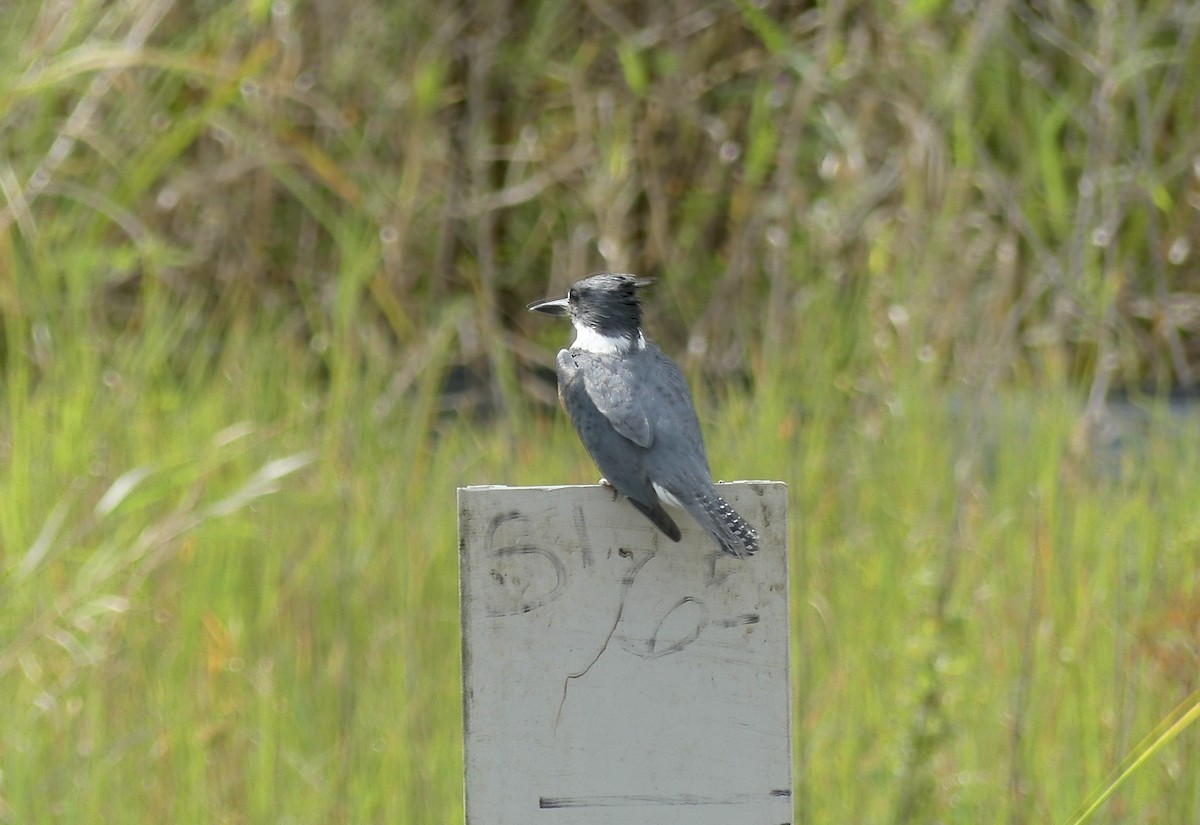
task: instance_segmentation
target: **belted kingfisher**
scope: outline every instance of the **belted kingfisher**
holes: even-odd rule
[[[677,543],[681,537],[679,527],[663,507],[663,502],[687,511],[712,534],[723,551],[739,558],[755,553],[759,544],[756,530],[719,496],[712,481],[702,435],[689,388],[679,368],[654,344],[646,340],[641,328],[642,312],[637,291],[651,282],[628,274],[601,273],[576,282],[564,298],[533,302],[527,309],[549,315],[569,317],[576,331],[571,348],[560,350],[556,361],[559,397],[583,443],[609,485],[622,494],[664,534]]]

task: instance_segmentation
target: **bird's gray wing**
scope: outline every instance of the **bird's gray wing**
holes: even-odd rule
[[[659,399],[658,416],[653,425],[660,436],[678,439],[678,448],[690,455],[700,456],[704,474],[708,473],[707,457],[702,433],[691,394],[686,379],[676,364],[653,343],[647,343],[642,357],[654,363],[654,368],[646,371],[656,376],[654,386],[646,389]]]
[[[560,400],[587,450],[606,479],[669,538],[679,542],[681,535],[679,528],[663,508],[647,474],[645,464],[647,449],[654,440],[654,428],[637,394],[630,391],[620,359],[590,353],[561,350],[557,359]]]
[[[644,394],[637,391],[639,384],[631,360],[608,355],[583,352],[570,353],[581,373],[586,392],[591,401],[616,432],[643,448],[649,448],[654,442],[655,427],[643,404]]]
[[[692,398],[685,379],[679,368],[653,344],[647,344],[645,357],[654,361],[655,368],[643,371],[655,376],[654,387],[646,389],[660,401],[654,406],[660,414],[655,421],[658,448],[646,459],[646,472],[652,483],[673,496],[703,526],[710,531],[723,551],[739,558],[751,555],[758,550],[758,535],[754,528],[721,497],[712,483],[701,431]]]

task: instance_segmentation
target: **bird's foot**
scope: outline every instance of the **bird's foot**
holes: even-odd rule
[[[605,478],[602,477],[598,482],[598,484],[608,489],[612,492],[612,500],[615,502],[619,494],[618,489]]]

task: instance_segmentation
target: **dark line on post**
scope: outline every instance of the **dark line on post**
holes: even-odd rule
[[[685,806],[737,805],[764,800],[763,794],[735,794],[720,796],[704,796],[689,794],[667,795],[631,795],[606,795],[575,797],[539,797],[539,809],[548,809],[603,807]],[[769,790],[765,798],[791,798],[791,790]]]

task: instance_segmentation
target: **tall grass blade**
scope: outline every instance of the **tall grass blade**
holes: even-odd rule
[[[1200,719],[1200,689],[1197,689],[1163,720],[1130,754],[1114,772],[1115,776],[1104,786],[1094,792],[1079,814],[1069,821],[1069,825],[1082,825],[1132,776],[1162,749],[1193,723]]]

